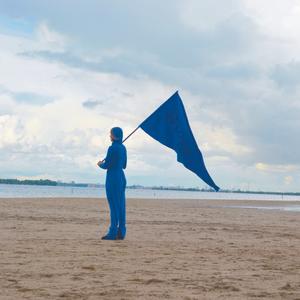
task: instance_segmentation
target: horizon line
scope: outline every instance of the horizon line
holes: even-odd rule
[[[105,183],[78,182],[73,181],[65,182],[60,180],[44,179],[29,179],[7,178],[0,178],[0,184],[15,184],[11,181],[16,181],[24,184],[29,185],[23,182],[33,183],[31,185],[40,185],[33,182],[42,182],[47,183],[45,182],[53,183],[52,185],[55,186],[54,183],[64,185],[75,186],[86,185],[86,187],[91,186],[105,186]],[[169,186],[161,185],[154,185],[150,186],[139,184],[132,184],[127,186],[127,188],[137,187],[153,189],[159,189],[180,190],[201,191],[212,192],[216,192],[210,187],[187,187],[178,185],[174,186],[170,185]],[[270,194],[294,195],[300,195],[300,191],[296,192],[269,191],[255,190],[244,190],[240,188],[228,189],[223,189],[221,188],[219,192],[247,193]],[[9,182],[3,182],[7,180]],[[46,185],[48,184],[43,184]]]

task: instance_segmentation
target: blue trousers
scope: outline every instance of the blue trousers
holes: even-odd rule
[[[112,236],[116,236],[119,230],[122,236],[125,237],[126,233],[126,201],[125,197],[126,181],[125,175],[122,169],[118,170],[108,170],[106,177],[106,194],[110,210],[110,225],[109,229],[108,234]]]

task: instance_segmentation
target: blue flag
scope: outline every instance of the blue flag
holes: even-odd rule
[[[190,127],[182,100],[177,92],[176,92],[146,119],[138,126],[143,129],[150,136],[164,145],[174,150],[177,154],[177,161],[182,163],[185,167],[193,172],[201,178],[206,183],[217,191],[220,189],[214,182],[210,176],[205,166],[202,154],[198,147]]]

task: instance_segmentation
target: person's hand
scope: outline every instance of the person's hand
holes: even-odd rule
[[[104,160],[100,160],[97,164],[99,167],[104,161]]]

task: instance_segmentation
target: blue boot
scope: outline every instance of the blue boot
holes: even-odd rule
[[[102,238],[100,239],[105,240],[117,240],[117,236],[106,234],[108,235],[102,236]]]
[[[110,227],[110,229],[106,235],[101,238],[103,240],[116,240],[118,235],[118,234],[117,230],[112,230]]]
[[[118,227],[117,239],[122,240],[126,239],[125,238],[126,232],[126,228],[121,228],[123,229],[119,228]]]

